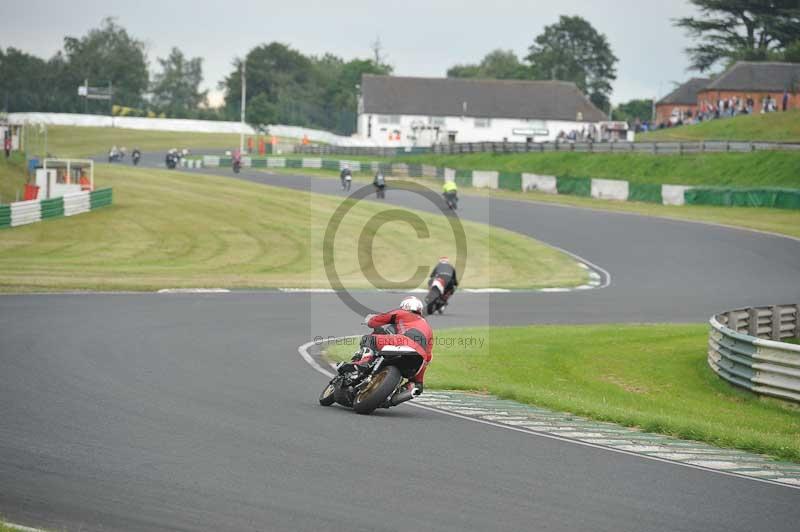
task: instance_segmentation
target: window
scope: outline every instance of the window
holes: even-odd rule
[[[446,125],[446,121],[444,117],[430,117],[429,122],[431,126],[439,127],[443,127]]]
[[[489,128],[491,125],[491,120],[487,118],[478,118],[474,119],[474,127],[477,128]]]
[[[400,124],[402,118],[398,115],[378,115],[378,124]]]

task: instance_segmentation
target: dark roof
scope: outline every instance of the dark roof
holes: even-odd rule
[[[697,104],[697,93],[704,89],[712,80],[709,78],[693,78],[681,85],[656,103],[658,105],[667,104],[688,105]]]
[[[800,63],[758,62],[750,62],[740,61],[722,74],[707,86],[707,90],[750,91],[758,91],[781,92],[787,89],[795,91],[800,83]]]
[[[607,120],[607,116],[594,106],[580,91],[574,83],[558,81],[480,80],[475,79],[378,76],[365,74],[362,78],[361,89],[364,105],[364,112],[380,114],[433,116],[464,116],[488,118],[504,118],[543,119],[575,121],[578,113],[582,113],[582,121],[593,122]]]

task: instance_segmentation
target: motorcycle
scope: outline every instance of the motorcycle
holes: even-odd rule
[[[138,166],[139,161],[141,157],[141,153],[138,151],[134,151],[132,154],[132,159],[134,166]]]
[[[443,195],[447,205],[451,210],[456,210],[458,201],[457,194],[452,192],[444,193]]]
[[[426,309],[428,315],[432,315],[436,312],[443,313],[444,309],[447,305],[446,287],[447,285],[446,281],[440,277],[435,277],[430,284],[428,293],[425,299]]]
[[[337,403],[345,407],[352,408],[356,413],[368,415],[378,408],[389,408],[410,400],[414,397],[413,389],[408,389],[407,380],[413,378],[424,364],[424,359],[411,346],[384,346],[372,359],[369,363],[359,365],[352,363],[340,363],[337,367],[337,373],[320,394],[319,403],[323,406],[330,406]],[[374,332],[385,335],[392,330],[384,327]],[[366,354],[370,347],[362,347],[359,353],[359,358]]]
[[[232,162],[232,166],[233,172],[237,174],[240,173],[241,167],[241,161],[238,159],[234,159]]]
[[[171,153],[167,153],[165,160],[166,167],[169,169],[175,169],[178,163],[178,158],[176,154]]]

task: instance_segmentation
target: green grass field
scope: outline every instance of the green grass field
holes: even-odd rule
[[[413,155],[398,157],[393,162],[421,163],[467,170],[492,170],[514,172],[527,172],[548,175],[618,179],[641,183],[715,186],[800,188],[800,152],[760,152],[744,154],[730,153],[676,155],[579,153],[564,152],[547,153],[492,154],[484,153],[453,155]]]
[[[800,406],[760,397],[728,384],[713,373],[706,363],[707,325],[568,325],[438,330],[433,360],[426,375],[426,387],[486,392],[500,397],[673,436],[770,454],[780,458],[800,462]],[[447,341],[459,338],[481,338],[485,340],[483,347],[447,346]],[[329,357],[343,359],[352,355],[352,346],[330,347]]]
[[[136,146],[143,152],[154,151],[162,152],[172,148],[187,148],[191,150],[212,149],[230,149],[238,147],[240,140],[238,134],[151,131],[115,128],[58,126],[47,126],[47,153],[60,157],[87,157],[107,153],[114,144],[119,147],[126,146],[129,154]],[[26,132],[27,150],[38,155],[44,152],[44,132],[38,132],[35,128]]]
[[[99,164],[96,170],[97,185],[114,187],[114,206],[89,213],[0,231],[0,291],[85,290],[147,290],[175,287],[259,288],[264,287],[330,287],[322,265],[322,238],[326,225],[342,199],[253,184],[231,178]],[[568,256],[521,235],[483,225],[466,222],[468,261],[463,277],[465,286],[522,288],[580,285],[586,280],[586,273]],[[441,254],[456,255],[450,226],[444,217],[418,213],[431,234],[420,239],[411,225],[393,221],[377,231],[373,252],[377,272],[393,282],[405,281],[420,266],[429,267]],[[359,267],[359,254],[354,243],[373,217],[385,209],[373,202],[361,202],[347,215],[335,240],[335,265],[346,287],[372,287]]]
[[[0,204],[7,204],[13,201],[16,201],[17,197],[22,198],[24,185],[26,182],[26,173],[24,157],[21,153],[16,152],[8,159],[5,158],[4,154],[0,154]]]
[[[747,116],[739,116],[734,118],[714,120],[693,125],[665,129],[637,135],[636,141],[687,141],[710,140],[800,142],[800,109],[791,111]]]

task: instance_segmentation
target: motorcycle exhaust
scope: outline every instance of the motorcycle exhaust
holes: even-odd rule
[[[413,398],[413,390],[406,390],[396,394],[392,396],[390,402],[392,406],[396,406]]]

